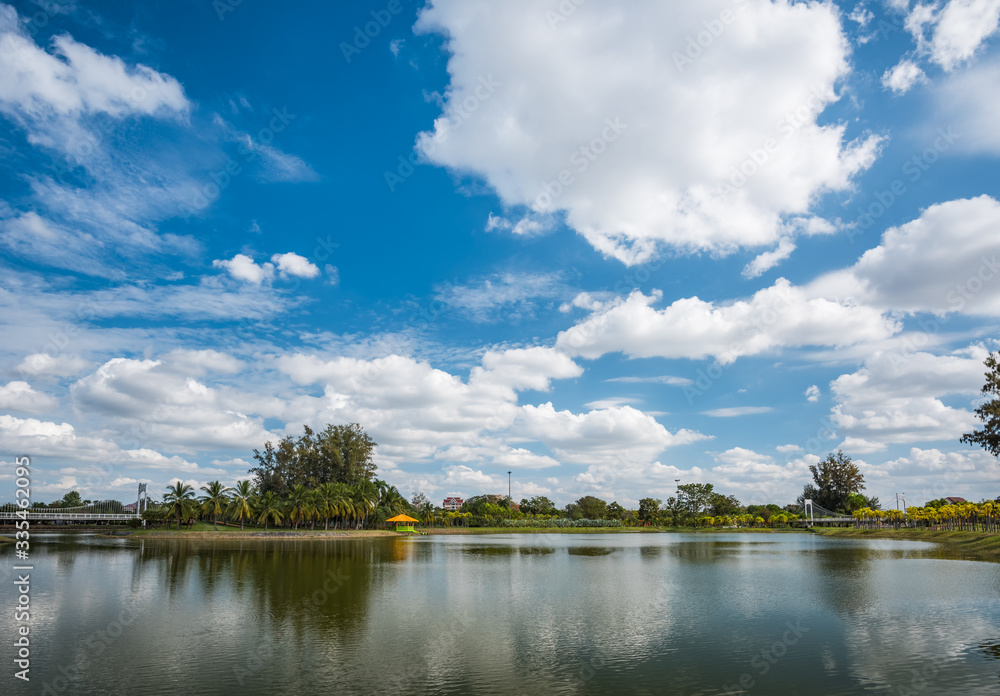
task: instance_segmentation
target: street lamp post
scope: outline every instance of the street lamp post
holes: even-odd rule
[[[511,476],[512,472],[508,470],[508,504],[509,508],[512,508],[511,487]]]

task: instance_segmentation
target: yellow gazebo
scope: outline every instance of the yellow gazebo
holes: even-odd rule
[[[401,514],[394,517],[387,519],[386,522],[391,522],[396,524],[395,531],[400,532],[405,531],[414,532],[413,524],[420,521],[404,514]]]

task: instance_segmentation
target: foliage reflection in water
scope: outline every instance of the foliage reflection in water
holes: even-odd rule
[[[60,536],[38,543],[32,602],[37,607],[32,686],[58,693],[268,694],[278,692],[396,693],[669,693],[898,694],[996,693],[1000,582],[999,564],[950,560],[939,548],[914,542],[822,539],[811,535],[513,534],[501,535],[283,541],[239,540],[195,541]]]

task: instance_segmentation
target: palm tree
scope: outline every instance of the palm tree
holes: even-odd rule
[[[358,514],[358,510],[353,499],[354,491],[347,483],[338,483],[334,485],[336,493],[335,500],[332,509],[334,516],[341,518],[346,523],[355,519]]]
[[[193,488],[189,485],[185,484],[178,480],[174,484],[167,487],[163,502],[168,512],[168,515],[176,515],[178,532],[180,529],[181,517],[190,517],[195,508],[196,503],[194,496]]]
[[[255,490],[249,480],[243,480],[238,482],[237,486],[231,490],[232,494],[231,500],[227,511],[240,521],[241,525],[241,532],[244,528],[244,519],[253,517],[252,500],[255,494]]]
[[[312,492],[303,484],[297,484],[290,492],[287,502],[288,504],[288,517],[293,523],[296,531],[300,522],[308,520],[314,515],[315,511],[312,499]]]
[[[341,494],[338,488],[338,484],[328,482],[320,485],[315,492],[314,505],[316,509],[317,515],[322,517],[324,521],[324,529],[329,531],[329,522],[331,517],[336,516],[339,512]]]
[[[203,511],[213,514],[213,523],[215,531],[217,531],[217,518],[229,502],[228,496],[229,488],[225,486],[217,480],[201,487],[201,490],[205,491],[205,495],[199,499]]]
[[[281,500],[273,490],[269,490],[262,494],[257,500],[258,524],[264,523],[267,532],[269,520],[273,520],[276,524],[280,523],[283,517],[283,508]]]
[[[361,480],[353,489],[352,500],[354,504],[354,515],[358,528],[366,524],[368,516],[373,510],[379,498],[379,492],[376,484],[369,480]]]

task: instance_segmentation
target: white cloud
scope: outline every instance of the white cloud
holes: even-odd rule
[[[213,267],[225,269],[234,279],[258,285],[273,278],[274,272],[274,266],[268,262],[258,265],[247,255],[241,253],[228,260],[213,260]]]
[[[144,443],[159,444],[180,451],[196,451],[201,449],[229,447],[243,449],[260,445],[271,436],[262,426],[262,418],[249,416],[242,411],[250,404],[244,395],[209,386],[177,368],[192,364],[189,360],[176,365],[158,360],[138,360],[114,358],[71,386],[71,394],[77,408],[90,414],[100,414],[110,423],[117,423],[122,437]],[[266,401],[262,400],[255,408],[266,407]]]
[[[772,412],[774,409],[771,407],[755,407],[747,406],[745,407],[738,407],[722,408],[704,411],[701,414],[712,417],[727,418],[748,415],[754,415]]]
[[[821,391],[818,385],[811,385],[805,392],[805,396],[807,397],[807,401],[812,402],[817,402],[821,395]]]
[[[33,353],[25,357],[16,368],[17,372],[24,375],[68,377],[78,374],[89,366],[89,362],[75,355],[63,354],[51,355],[47,353]]]
[[[984,451],[960,452],[912,447],[907,455],[879,464],[870,464],[862,467],[868,489],[882,496],[883,503],[887,502],[894,492],[904,492],[908,506],[921,506],[928,501],[950,496],[961,496],[976,502],[984,496],[992,498],[997,478],[996,469],[996,459]]]
[[[1000,155],[1000,129],[996,129],[996,115],[1000,107],[1000,92],[996,89],[1000,81],[1000,55],[994,55],[990,58],[964,71],[953,73],[943,80],[933,94],[940,116],[940,122],[954,124],[954,128],[961,136],[955,144],[956,150],[975,153],[987,153],[995,156]]]
[[[926,82],[926,75],[915,63],[909,60],[902,60],[895,66],[884,73],[881,79],[883,87],[899,94],[904,94],[910,90],[915,84]]]
[[[857,372],[841,375],[829,385],[835,401],[831,419],[845,437],[841,446],[848,451],[871,452],[884,450],[889,444],[957,440],[965,432],[970,432],[977,422],[971,411],[947,405],[941,399],[953,395],[965,395],[971,400],[981,387],[984,361],[989,352],[981,346],[972,346],[953,355],[937,356],[926,353],[875,353]]]
[[[536,301],[557,298],[565,293],[559,275],[524,272],[512,273],[508,272],[491,276],[468,284],[443,284],[436,286],[434,299],[460,312],[476,322],[509,321],[534,314]]]
[[[710,355],[722,363],[730,363],[740,356],[753,355],[785,346],[826,345],[846,346],[854,343],[883,339],[895,333],[899,327],[868,306],[850,305],[814,296],[780,278],[772,287],[760,290],[749,300],[720,305],[694,297],[678,300],[660,311],[651,307],[660,297],[659,293],[647,297],[637,290],[625,299],[601,304],[588,319],[559,334],[556,346],[568,354],[593,359],[608,353],[622,352],[630,357],[703,358]]]
[[[102,113],[115,117],[137,114],[166,114],[182,117],[189,111],[190,105],[178,81],[141,64],[129,67],[118,57],[104,55],[64,34],[52,38],[52,54],[38,46],[24,33],[16,10],[7,5],[0,5],[0,112],[34,128],[58,118],[75,118],[81,115]],[[51,146],[66,145],[55,141],[55,133],[35,129],[33,137]]]
[[[508,206],[527,206],[537,213],[564,211],[567,222],[602,253],[632,264],[645,260],[662,244],[687,251],[731,252],[738,248],[776,244],[782,238],[784,217],[808,214],[822,192],[848,189],[853,175],[871,165],[877,153],[880,138],[872,136],[848,143],[843,124],[816,125],[818,116],[838,98],[834,86],[847,74],[849,49],[836,6],[817,3],[662,2],[647,0],[625,6],[600,3],[579,4],[568,22],[551,27],[545,13],[529,0],[500,3],[442,0],[423,8],[415,30],[447,35],[450,82],[441,119],[418,139],[418,148],[431,162],[482,176]],[[694,38],[724,12],[730,20],[708,46],[701,49]],[[739,167],[754,173],[744,182]]]
[[[0,410],[28,413],[43,413],[51,411],[58,407],[58,400],[50,395],[36,391],[26,381],[12,381],[0,387]]]
[[[852,268],[819,278],[810,285],[810,291],[818,294],[848,296],[872,306],[904,312],[928,312],[939,314],[954,312],[1000,317],[1000,261],[995,240],[1000,226],[1000,203],[987,195],[971,199],[957,200],[930,206],[917,219],[886,231],[879,246],[867,251]]]
[[[776,451],[783,453],[790,453],[803,451],[803,449],[800,445],[792,444],[788,444],[784,445],[776,446]]]
[[[622,463],[648,463],[668,447],[683,445],[707,439],[706,435],[690,430],[680,430],[672,434],[651,416],[629,406],[598,410],[577,414],[565,410],[557,411],[550,402],[538,406],[526,405],[521,408],[514,430],[515,437],[524,436],[535,439],[549,447],[560,461],[579,464],[612,466]]]
[[[936,16],[933,33],[929,46],[932,59],[948,71],[970,60],[982,44],[996,33],[1000,27],[1000,0],[950,0]]]
[[[530,214],[525,215],[515,222],[503,217],[489,213],[485,229],[488,232],[500,230],[507,231],[516,236],[530,237],[544,234],[552,229],[554,225],[554,221],[551,216],[546,215]]]
[[[819,456],[808,454],[782,464],[775,461],[773,457],[741,447],[734,447],[715,456],[716,465],[706,472],[707,479],[714,484],[717,490],[736,494],[744,504],[757,504],[781,501],[792,502],[801,491],[803,486],[811,477],[808,466],[819,461]]]
[[[509,349],[502,351],[489,351],[482,357],[482,368],[474,368],[470,376],[470,384],[486,382],[505,386],[517,390],[531,389],[541,391],[549,390],[552,379],[566,379],[578,377],[583,373],[583,369],[563,353],[551,348],[543,347],[533,347],[525,349]]]
[[[493,457],[493,464],[502,468],[509,467],[512,469],[538,469],[555,467],[560,465],[559,461],[548,456],[536,454],[528,450],[521,448],[511,448],[505,452]]]
[[[743,269],[742,274],[744,278],[756,278],[777,265],[791,256],[796,247],[794,243],[788,238],[782,238],[774,250],[760,254]]]
[[[611,378],[603,380],[607,382],[636,383],[652,383],[683,387],[692,385],[693,381],[689,378],[685,378],[668,375],[660,376],[627,376]]]
[[[271,261],[283,276],[291,276],[303,278],[316,278],[320,273],[319,268],[307,259],[293,252],[281,254],[276,254],[272,256]]]

